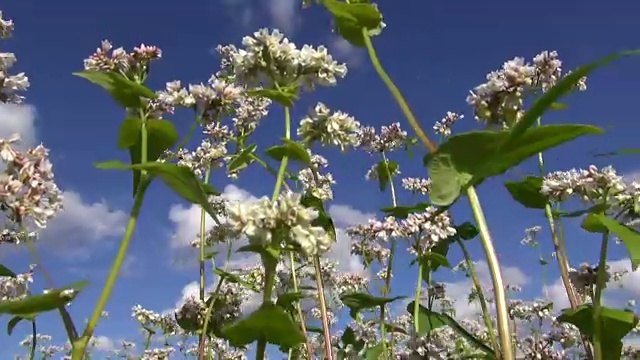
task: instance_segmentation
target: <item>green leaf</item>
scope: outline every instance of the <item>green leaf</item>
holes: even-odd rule
[[[384,349],[382,343],[380,343],[372,347],[367,348],[365,351],[365,360],[379,360],[383,353]]]
[[[492,355],[494,354],[493,350],[482,341],[474,336],[451,317],[445,314],[434,312],[420,305],[419,306],[419,310],[418,319],[416,320],[418,327],[418,333],[421,335],[426,335],[438,328],[448,326],[480,350],[488,355]],[[407,305],[407,312],[413,316],[414,316],[414,303],[413,301]],[[490,358],[495,359],[495,355]]]
[[[15,316],[8,322],[7,327],[7,333],[10,337],[12,335],[13,331],[18,324],[19,323],[23,320],[33,321],[35,318],[35,316]]]
[[[291,317],[283,308],[271,303],[267,303],[262,305],[255,311],[247,317],[233,324],[227,326],[222,329],[222,335],[226,339],[235,347],[241,347],[252,343],[258,340],[265,340],[269,343],[286,347],[291,348],[301,343],[305,342],[305,337],[297,324],[293,321]]]
[[[9,277],[14,278],[18,276],[13,272],[13,271],[1,264],[0,265],[0,277]]]
[[[143,105],[141,98],[155,99],[157,96],[153,91],[143,85],[130,80],[118,73],[112,72],[92,71],[87,70],[73,73],[75,75],[83,78],[105,89],[112,97],[116,101],[124,108],[139,108]]]
[[[460,237],[463,240],[471,240],[478,236],[479,232],[477,228],[472,224],[469,222],[465,222],[457,226],[455,226],[456,231],[456,235]]]
[[[632,265],[632,270],[636,271],[640,265],[640,233],[626,225],[622,224],[615,220],[607,217],[601,214],[594,214],[593,216],[597,217],[600,223],[609,231],[617,236],[625,245],[629,254]]]
[[[266,154],[277,161],[281,161],[285,156],[292,160],[298,161],[303,163],[307,165],[311,165],[311,157],[303,145],[301,144],[285,138],[282,139],[283,145],[274,146],[265,150]]]
[[[208,186],[206,190],[204,184],[202,184],[195,174],[188,169],[174,164],[157,162],[150,162],[143,164],[128,165],[118,161],[109,161],[95,164],[95,167],[102,169],[107,169],[143,171],[147,171],[150,175],[160,177],[165,184],[184,199],[194,204],[198,204],[213,218],[217,217],[216,211],[208,200],[208,194],[212,193],[219,194],[212,187]]]
[[[118,137],[118,148],[123,149],[128,149],[140,143],[141,137],[141,131],[143,123],[140,118],[132,117],[127,117],[122,122],[119,128]]]
[[[257,96],[267,98],[272,100],[285,107],[292,107],[298,98],[297,88],[291,87],[285,87],[280,89],[261,89],[251,90],[246,93],[251,96]]]
[[[38,295],[33,295],[20,300],[4,301],[0,302],[0,314],[8,314],[25,317],[30,317],[40,313],[46,312],[58,309],[59,307],[64,306],[76,297],[82,289],[89,283],[85,281],[79,281],[63,288],[53,290],[46,294]],[[75,290],[68,296],[63,296],[63,292],[68,290]]]
[[[513,127],[509,138],[504,146],[508,146],[515,141],[521,136],[544,114],[546,110],[552,107],[555,102],[563,96],[572,91],[581,79],[600,67],[604,66],[615,60],[625,56],[634,55],[640,55],[640,50],[625,51],[614,54],[585,66],[580,67],[563,78],[553,87],[536,100],[532,106]]]
[[[581,224],[581,228],[588,232],[593,233],[603,233],[608,231],[607,227],[603,225],[599,216],[596,214],[589,213],[583,220]]]
[[[593,213],[600,213],[605,211],[608,209],[608,205],[604,204],[597,204],[587,209],[576,211],[571,212],[560,210],[552,210],[552,214],[554,218],[558,219],[559,218],[571,218],[580,217],[586,214]]]
[[[146,122],[147,140],[147,161],[151,162],[156,160],[167,150],[173,147],[180,138],[174,126],[170,121],[163,119],[153,119]],[[131,164],[140,164],[142,157],[142,141],[140,137],[135,145],[131,146],[129,149]],[[140,180],[141,172],[136,170],[134,174],[133,192],[134,196]]]
[[[247,289],[251,290],[255,292],[259,292],[259,290],[252,284],[244,280],[239,276],[235,274],[226,271],[217,267],[213,269],[214,274],[218,275],[221,278],[218,280],[222,281],[224,279],[226,282],[239,284],[243,286]]]
[[[432,184],[430,195],[431,202],[435,205],[443,206],[451,204],[457,200],[463,190],[469,186],[478,184],[488,177],[500,175],[533,155],[584,135],[591,134],[599,134],[603,131],[596,127],[584,125],[547,125],[529,129],[507,146],[501,146],[511,134],[507,131],[479,131],[469,132],[453,136],[438,148],[437,152],[428,158],[428,168]]]
[[[598,321],[601,321],[601,345],[606,355],[603,359],[620,359],[620,354],[623,346],[622,339],[636,327],[638,319],[633,312],[602,307]],[[576,309],[565,309],[557,319],[560,322],[564,322],[572,324],[578,328],[582,334],[593,340],[594,333],[594,321],[593,308],[591,304],[579,305]]]
[[[354,46],[364,47],[365,45],[363,34],[364,29],[368,30],[369,35],[376,35],[380,33],[382,24],[382,16],[375,5],[364,3],[348,3],[335,0],[323,0],[323,5],[333,16],[337,33]]]
[[[276,303],[279,306],[291,313],[293,313],[295,310],[293,303],[302,300],[308,296],[301,292],[289,292],[278,295]]]
[[[255,152],[257,145],[255,144],[251,144],[243,149],[240,153],[234,156],[232,160],[228,164],[227,171],[231,173],[236,172],[245,168],[254,161],[253,156],[252,156]]]
[[[352,293],[343,295],[340,298],[344,305],[350,309],[351,317],[355,319],[357,315],[361,310],[379,307],[397,300],[407,298],[404,296],[399,296],[390,298],[384,297],[376,297],[366,293]]]
[[[540,193],[543,180],[539,177],[529,176],[520,181],[508,181],[504,183],[506,187],[513,199],[517,201],[527,208],[538,209],[544,209],[548,203],[548,199]]]
[[[318,213],[318,217],[313,221],[312,225],[322,227],[333,240],[336,241],[336,232],[334,223],[331,217],[325,210],[323,202],[318,198],[314,196],[309,194],[305,194],[301,200],[301,204],[306,207],[315,209]]]
[[[440,267],[452,268],[445,254],[440,253],[435,251],[432,251],[420,257],[419,261],[422,265],[423,276],[423,280],[428,279],[427,273],[434,272]]]
[[[397,162],[393,161],[389,161],[381,160],[376,166],[375,172],[376,171],[379,183],[379,188],[381,192],[384,192],[387,186],[392,180],[393,175],[397,171],[398,167]]]
[[[346,348],[347,345],[352,345],[355,351],[358,352],[365,346],[365,341],[361,339],[359,341],[357,338],[355,332],[351,327],[347,327],[341,337],[342,344]]]
[[[632,149],[623,149],[621,150],[604,153],[595,154],[594,156],[597,157],[604,157],[621,155],[636,154],[640,153],[640,148],[636,148]]]
[[[432,206],[430,203],[422,202],[412,206],[402,206],[381,208],[380,211],[386,213],[386,216],[391,216],[402,219],[406,219],[410,214],[423,211]]]

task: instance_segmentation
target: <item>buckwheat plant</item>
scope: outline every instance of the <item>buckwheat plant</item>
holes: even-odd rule
[[[2,246],[28,246],[34,264],[21,274],[0,265],[0,314],[7,314],[9,336],[20,322],[31,323],[32,333],[19,344],[26,349],[24,358],[85,360],[104,347],[104,339],[94,334],[99,321],[108,316],[106,310],[129,247],[148,188],[153,181],[162,181],[179,197],[201,208],[199,233],[190,244],[198,252],[198,293],[184,298],[173,310],[158,312],[137,304],[130,309],[141,336],[123,340],[105,358],[160,360],[178,358],[244,360],[253,355],[258,360],[278,351],[289,359],[400,359],[634,359],[639,350],[623,346],[623,339],[640,331],[634,302],[619,310],[602,305],[603,290],[621,282],[628,273],[608,266],[607,254],[612,237],[627,248],[634,272],[640,263],[640,184],[624,179],[611,167],[549,172],[544,166],[543,152],[579,137],[603,132],[598,127],[576,124],[542,125],[542,116],[548,109],[563,110],[562,96],[586,89],[586,75],[616,59],[639,52],[623,52],[573,71],[566,71],[556,51],[543,51],[530,60],[516,57],[486,76],[486,82],[473,88],[465,101],[482,129],[458,134],[454,128],[466,115],[449,111],[431,127],[438,141],[432,141],[381,64],[372,39],[386,27],[378,6],[367,1],[308,0],[303,5],[323,7],[332,17],[332,30],[354,46],[366,48],[373,66],[405,116],[411,132],[398,122],[376,129],[329,105],[318,101],[302,119],[292,119],[291,109],[302,96],[311,96],[318,87],[334,87],[348,74],[346,65],[335,60],[325,46],[296,45],[278,30],[263,28],[243,38],[240,45],[218,45],[219,69],[204,82],[188,84],[175,80],[155,92],[146,85],[154,63],[163,57],[160,48],[142,44],[129,51],[104,40],[75,75],[103,88],[123,111],[116,146],[129,154],[130,162],[106,161],[95,164],[100,169],[125,171],[131,173],[133,204],[126,229],[95,308],[80,333],[66,308],[87,283],[58,287],[42,266],[34,245],[40,231],[62,208],[62,192],[55,183],[48,151],[43,145],[25,149],[17,135],[0,140],[0,154],[3,164],[0,179],[0,208],[6,216],[0,239]],[[557,261],[570,308],[557,310],[548,299],[518,300],[519,285],[504,282],[496,251],[476,188],[489,178],[499,176],[532,157],[537,157],[538,173],[504,183],[514,200],[530,209],[544,211],[552,240],[552,257]],[[389,204],[368,222],[337,231],[326,207],[334,198],[332,187],[337,181],[322,151],[335,147],[345,155],[359,150],[370,156],[371,166],[362,179],[376,182],[379,192],[389,192]],[[216,176],[236,180],[250,166],[258,167],[275,180],[271,196],[242,201],[220,194],[209,182]],[[583,217],[582,229],[603,235],[597,264],[572,264],[566,249],[563,219]],[[18,107],[29,84],[26,75],[8,73],[16,61],[14,53],[0,53],[0,103]],[[445,268],[470,278],[467,300],[478,316],[457,314],[460,294],[453,295],[439,276]],[[400,254],[410,258],[416,274],[415,292],[402,296],[392,286],[394,263]],[[348,272],[328,256],[341,233],[350,240],[349,254],[362,260],[365,270]],[[397,159],[422,144],[425,174],[404,178]],[[66,330],[66,339],[37,332],[37,315],[58,310]],[[259,149],[255,138],[267,114],[283,133],[269,148]],[[479,237],[492,281],[481,279],[467,245]],[[474,220],[458,221],[450,209],[464,196],[470,204]],[[193,112],[192,127],[180,137],[174,125],[179,109]],[[540,225],[527,229],[523,244],[539,248]],[[36,272],[43,275],[50,289],[38,294],[29,287]],[[9,39],[15,25],[0,14],[0,38]],[[234,253],[245,253],[248,265],[229,261]],[[540,249],[539,258],[542,266],[548,262]],[[564,210],[560,207],[578,205],[579,209]]]

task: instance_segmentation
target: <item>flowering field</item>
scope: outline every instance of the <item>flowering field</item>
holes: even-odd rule
[[[104,40],[72,75],[94,94],[102,94],[118,116],[118,135],[91,146],[118,148],[123,155],[119,160],[93,159],[105,182],[124,177],[130,212],[101,230],[121,238],[100,281],[78,281],[61,286],[58,271],[41,260],[41,234],[66,215],[88,220],[96,215],[72,209],[62,181],[54,177],[55,153],[18,132],[1,135],[0,207],[5,217],[0,243],[0,319],[7,330],[0,335],[0,348],[16,350],[16,359],[269,359],[555,359],[640,359],[636,335],[640,329],[634,298],[621,300],[610,295],[625,285],[637,288],[632,276],[640,263],[640,183],[608,166],[577,164],[570,170],[548,167],[546,154],[571,142],[602,135],[605,128],[571,122],[544,122],[548,115],[569,112],[566,98],[587,92],[588,76],[615,67],[622,57],[636,62],[640,51],[619,52],[569,71],[556,51],[543,51],[532,57],[515,57],[499,65],[468,93],[464,112],[443,111],[441,120],[419,119],[383,64],[388,55],[377,51],[376,42],[385,35],[384,7],[366,1],[307,0],[300,17],[312,12],[326,16],[325,30],[339,36],[343,44],[364,50],[371,67],[367,80],[389,92],[388,105],[399,109],[402,119],[375,127],[315,97],[347,80],[347,64],[337,60],[326,46],[296,44],[277,29],[261,28],[234,44],[217,46],[214,74],[197,81],[170,81],[157,91],[153,74],[165,55],[159,47],[144,44],[128,49]],[[161,280],[149,281],[130,312],[131,320],[117,342],[99,334],[111,320],[109,310],[128,294],[117,286],[126,276],[138,228],[162,226],[140,219],[155,209],[153,186],[184,202],[171,210],[174,222],[193,208],[195,234],[174,234],[174,240],[190,247],[185,256],[193,286],[172,309],[155,308],[158,297],[166,296]],[[522,230],[521,250],[505,258],[494,235],[502,225],[488,218],[483,185],[498,181],[511,207],[528,210],[531,227]],[[338,177],[327,159],[337,154],[339,167],[356,166],[364,158],[370,170],[357,175],[364,184],[349,184],[349,191],[383,197],[385,205],[366,215],[336,204]],[[0,51],[0,123],[10,123],[9,112],[27,108],[30,79],[14,69],[17,54]],[[526,293],[505,260],[523,263],[526,256],[534,259],[533,276],[545,284],[543,294]],[[9,14],[0,12],[1,45],[20,40],[19,30]],[[249,177],[268,188],[266,196],[254,197],[232,184]],[[579,255],[567,250],[577,233],[593,236]],[[629,148],[598,155],[599,161],[640,152]],[[90,288],[98,292],[86,311],[77,310]],[[313,101],[306,116],[294,116],[302,101]],[[9,259],[20,253],[29,261],[16,267]],[[557,273],[559,281],[547,284],[547,272]],[[449,281],[454,273],[466,279],[458,285]],[[49,336],[40,331],[41,326],[55,330]],[[586,250],[592,263],[582,262]],[[612,262],[613,253],[624,257]]]

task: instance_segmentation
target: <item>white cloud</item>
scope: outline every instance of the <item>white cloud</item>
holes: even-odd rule
[[[37,133],[35,125],[36,109],[32,106],[26,105],[4,104],[0,104],[0,138],[7,138],[16,133],[20,134],[23,144],[27,146],[35,145],[37,137]]]
[[[92,340],[93,349],[98,351],[105,352],[110,352],[114,350],[115,348],[114,341],[111,339],[105,336],[95,336]]]
[[[474,285],[470,279],[466,279],[458,282],[444,283],[448,297],[455,300],[454,307],[456,311],[456,317],[461,318],[469,318],[482,313],[478,302],[469,303],[467,299],[470,292]],[[502,271],[503,280],[505,284],[523,287],[530,281],[528,277],[519,267],[503,266]],[[491,275],[486,261],[480,261],[475,264],[475,270],[481,285],[485,291],[485,295],[487,297],[493,298]],[[491,291],[489,294],[486,291]]]
[[[349,42],[342,38],[334,35],[328,43],[328,46],[331,51],[331,53],[337,60],[345,62],[348,66],[353,68],[357,67],[361,65],[364,59],[364,50],[356,47],[350,44]]]
[[[268,11],[272,21],[280,30],[284,32],[286,36],[291,37],[293,34],[299,22],[300,18],[297,14],[297,8],[300,7],[301,1],[299,0],[270,0],[266,2]]]
[[[52,245],[48,247],[55,253],[66,259],[88,258],[93,250],[102,245],[106,238],[122,235],[126,226],[127,216],[123,211],[111,209],[105,201],[90,203],[84,201],[79,193],[72,191],[64,191],[64,210],[59,213],[49,223],[46,229],[41,233],[44,244]]]

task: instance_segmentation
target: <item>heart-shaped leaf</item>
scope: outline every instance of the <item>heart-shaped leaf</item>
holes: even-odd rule
[[[544,209],[548,203],[548,199],[540,193],[543,180],[539,177],[529,176],[520,181],[508,181],[504,183],[506,187],[513,199],[517,201],[525,207],[535,209]]]
[[[74,75],[81,77],[105,89],[112,97],[116,101],[124,108],[140,108],[143,104],[141,98],[155,99],[157,96],[153,91],[143,85],[130,80],[126,78],[121,74],[113,72],[94,71],[86,70],[85,71],[75,72]]]

